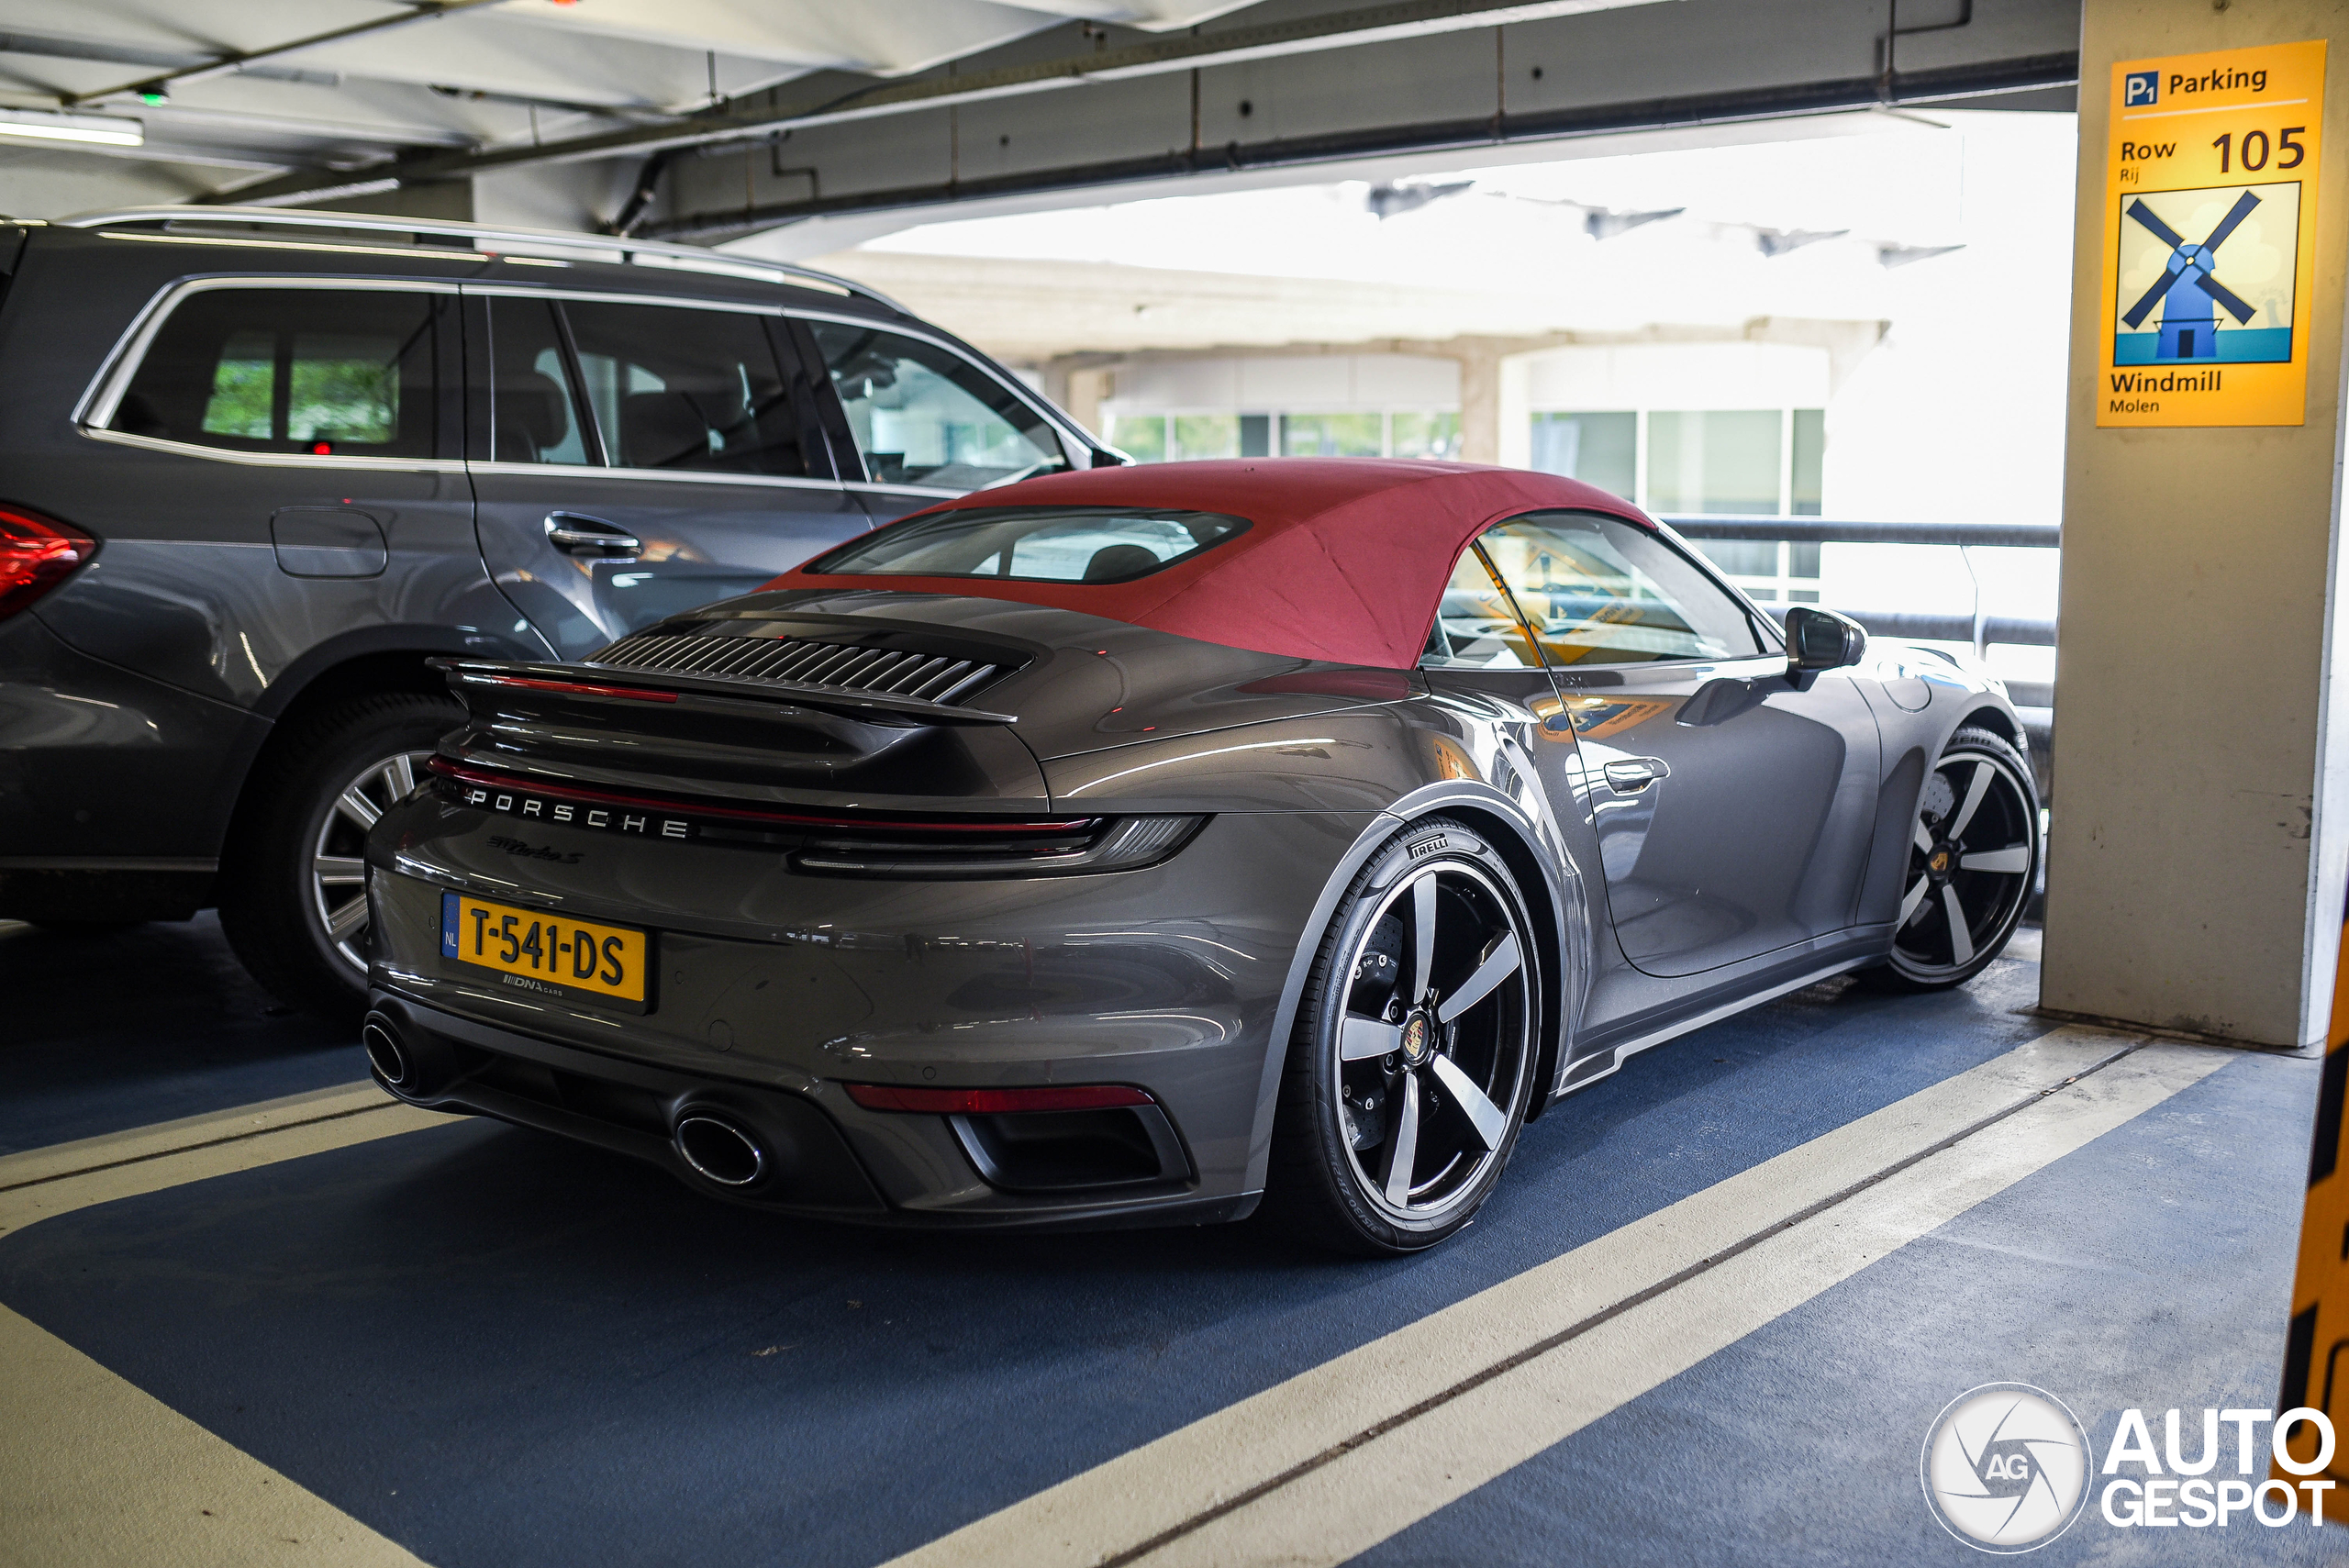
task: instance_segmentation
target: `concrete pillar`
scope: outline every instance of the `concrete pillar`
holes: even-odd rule
[[[1460,365],[1461,459],[1465,462],[1523,467],[1530,463],[1531,437],[1527,364],[1524,354],[1506,351],[1522,339],[1455,339],[1448,350]]]
[[[1103,437],[1101,405],[1114,394],[1114,372],[1092,356],[1068,356],[1047,361],[1042,368],[1043,392],[1075,419],[1082,428],[1098,438]]]
[[[1460,367],[1461,459],[1470,462],[1494,463],[1499,461],[1500,426],[1499,354],[1488,346],[1471,342],[1453,350]]]
[[[2323,1038],[2335,964],[2349,836],[2349,681],[2335,680],[2344,601],[2339,541],[2344,266],[2349,201],[2349,5],[2340,0],[2085,0],[2055,762],[2063,783],[2052,831],[2042,1002],[2050,1009],[2273,1045],[2310,1044]],[[2115,62],[2309,40],[2330,40],[2320,170],[2301,192],[2316,211],[2314,285],[2294,303],[2295,329],[2309,334],[2304,421],[2296,427],[2099,428],[2106,341],[2116,306],[2105,269],[2108,161],[2121,139],[2151,129],[2200,153],[2210,125],[2188,115],[2121,125],[2110,106]],[[2170,92],[2163,109],[2210,105]]]

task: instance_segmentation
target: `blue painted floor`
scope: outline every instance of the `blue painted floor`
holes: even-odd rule
[[[228,950],[213,913],[188,921],[151,924],[103,933],[74,933],[0,922],[0,1155],[173,1119],[364,1078],[368,1070],[353,1029],[333,1028],[279,1006],[246,974]]]
[[[1364,1568],[1580,1562],[1615,1565],[1963,1563],[1985,1559],[1943,1533],[1921,1507],[1918,1452],[1935,1415],[1959,1393],[1988,1382],[2029,1382],[2065,1400],[2101,1448],[2124,1408],[2187,1411],[2194,1452],[2202,1407],[2275,1408],[2307,1166],[2304,1129],[2312,1107],[2315,1062],[2248,1053],[2200,1084],[1997,1196],[1356,1560]],[[2117,1529],[2100,1520],[2095,1506],[2066,1534],[2030,1556],[2033,1562],[2333,1562],[2349,1559],[2340,1530],[2261,1527],[2237,1516],[2227,1528]],[[2233,1474],[2232,1429],[2222,1473]]]
[[[0,1240],[0,1300],[341,1508],[443,1567],[622,1562],[871,1564],[881,1562],[2041,1034],[2032,963],[2003,960],[1965,992],[1923,998],[1820,986],[1645,1055],[1531,1127],[1500,1193],[1474,1227],[1434,1256],[1389,1264],[1301,1256],[1259,1226],[1052,1239],[868,1232],[794,1222],[705,1201],[657,1172],[521,1130],[470,1121],[73,1213]],[[1914,1472],[1923,1426],[1951,1396],[1982,1380],[2032,1379],[2065,1395],[2097,1432],[2121,1406],[2272,1401],[2315,1082],[2313,1062],[2248,1055],[2169,1104],[1887,1261],[1369,1554],[1401,1563],[1973,1561],[1924,1515]],[[139,1035],[127,1011],[73,1060],[62,1034],[0,1050],[0,1147],[17,1147],[194,1109],[208,1077]],[[216,995],[183,1003],[245,1099],[358,1076],[349,1048],[240,1011],[250,999],[226,979]],[[2077,1560],[2085,1524],[2039,1561]],[[180,953],[184,974],[204,973],[200,940]],[[2275,1561],[2282,1542],[2226,1542]]]

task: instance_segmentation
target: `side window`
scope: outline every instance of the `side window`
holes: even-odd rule
[[[1619,518],[1586,513],[1548,512],[1511,519],[1486,531],[1478,541],[1540,637],[1543,654],[1554,665],[1603,665],[1669,660],[1752,657],[1765,652],[1744,607],[1656,533]]]
[[[203,290],[179,303],[150,343],[109,422],[114,430],[231,450],[430,459],[437,451],[436,314],[444,296],[403,291],[254,288]]]
[[[492,459],[503,462],[583,465],[596,462],[578,420],[566,359],[552,306],[544,300],[500,297],[491,300],[492,419]]]
[[[1422,668],[1480,669],[1538,669],[1542,664],[1508,600],[1474,545],[1464,551],[1443,593],[1440,609],[1420,662]]]
[[[1069,464],[1062,443],[1041,416],[987,374],[943,349],[901,335],[843,323],[811,320],[808,325],[823,354],[870,481],[966,491]]]
[[[618,467],[807,477],[811,473],[801,409],[795,406],[763,317],[755,314],[653,305],[567,302],[562,308],[571,330],[587,400],[610,462]]]

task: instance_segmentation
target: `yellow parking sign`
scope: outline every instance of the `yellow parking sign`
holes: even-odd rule
[[[2293,426],[2303,424],[2321,143],[2326,45],[2316,40],[2114,64],[2103,250],[2104,317],[2097,424],[2107,427]]]

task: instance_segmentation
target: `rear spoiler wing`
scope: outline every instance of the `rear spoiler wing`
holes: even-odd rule
[[[871,722],[900,726],[910,724],[1004,726],[1019,723],[1018,716],[947,704],[787,681],[736,678],[665,671],[639,671],[580,662],[496,662],[440,657],[428,660],[428,666],[442,673],[461,696],[467,690],[502,686],[619,700],[658,701],[685,695],[805,707]]]

